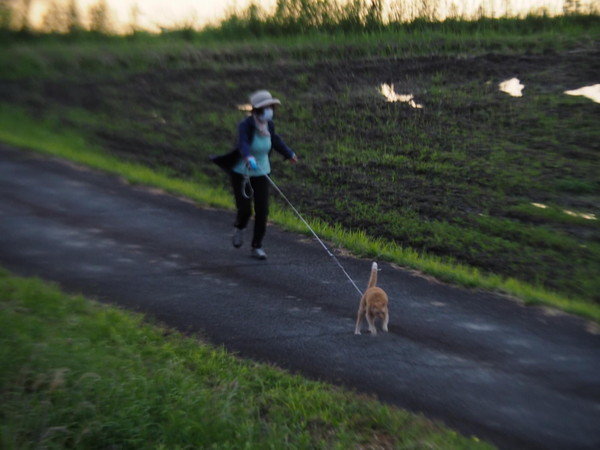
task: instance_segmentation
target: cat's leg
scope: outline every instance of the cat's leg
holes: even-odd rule
[[[382,326],[383,331],[388,332],[389,315],[389,311],[386,310],[385,315]]]
[[[364,314],[364,310],[361,305],[361,307],[360,307],[357,315],[357,319],[355,329],[355,335],[360,335],[361,333],[361,326],[362,318]]]
[[[377,332],[375,325],[375,319],[373,315],[367,310],[366,314],[366,318],[369,326],[369,330],[372,335],[374,336],[378,333]]]
[[[360,335],[361,333],[360,329],[361,329],[362,316],[363,317],[365,311],[364,306],[364,298],[365,297],[361,298],[359,309],[357,315],[357,319],[355,329],[355,335]]]

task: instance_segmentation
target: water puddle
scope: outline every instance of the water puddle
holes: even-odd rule
[[[154,111],[151,113],[151,117],[155,120],[162,124],[166,124],[167,122],[158,112]]]
[[[395,92],[393,84],[390,85],[385,83],[380,85],[379,92],[385,97],[388,102],[401,102],[408,103],[412,107],[418,109],[423,108],[423,105],[417,104],[414,100],[414,95],[410,94],[398,94]]]
[[[572,90],[564,91],[565,94],[575,96],[583,96],[597,103],[600,103],[600,84],[596,84],[594,85],[582,87],[576,90]]]
[[[514,97],[522,97],[522,91],[525,86],[521,84],[519,78],[512,78],[499,83],[499,87],[500,91],[504,92]]]
[[[587,213],[583,213],[567,210],[563,210],[564,213],[571,216],[583,218],[589,220],[597,220],[595,214]]]
[[[597,220],[597,217],[592,213],[586,213],[578,212],[570,210],[563,209],[562,212],[573,217],[578,217],[589,220]],[[547,209],[548,207],[547,205],[539,203],[531,203],[532,206],[542,209]]]

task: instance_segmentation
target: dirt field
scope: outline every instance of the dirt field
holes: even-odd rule
[[[184,177],[207,176],[226,187],[227,179],[208,161],[208,155],[232,149],[237,122],[245,116],[237,108],[255,88],[269,88],[284,104],[276,113],[277,130],[301,158],[301,164],[292,168],[273,156],[273,176],[303,213],[447,258],[551,288],[570,295],[599,301],[600,227],[598,220],[582,217],[600,217],[599,105],[586,98],[565,95],[563,91],[597,83],[600,70],[600,44],[588,41],[582,45],[559,50],[504,52],[500,46],[473,57],[458,51],[450,55],[413,56],[390,45],[367,51],[359,46],[329,46],[319,50],[297,47],[241,46],[207,51],[191,47],[185,52],[159,52],[135,55],[147,61],[139,71],[127,56],[103,47],[88,55],[83,51],[69,54],[38,52],[36,57],[50,68],[65,66],[58,75],[49,69],[40,74],[0,81],[0,96],[8,102],[23,105],[36,114],[50,114],[66,125],[81,130],[115,154],[154,166],[166,166]],[[420,110],[401,102],[388,103],[378,89],[382,83],[393,84],[397,94],[412,94]],[[524,84],[523,97],[512,97],[498,90],[498,83],[514,76]],[[26,53],[21,49],[15,56],[16,61]]]

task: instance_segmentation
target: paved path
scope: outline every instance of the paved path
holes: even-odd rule
[[[504,447],[600,448],[600,338],[584,320],[562,314],[552,315],[540,308],[527,308],[495,295],[446,286],[382,263],[379,279],[391,298],[390,334],[353,336],[354,315],[359,301],[353,288],[318,244],[304,237],[270,227],[266,242],[270,260],[263,262],[250,259],[248,249],[235,250],[229,242],[233,213],[200,208],[176,198],[125,184],[112,177],[0,146],[0,264],[22,275],[35,275],[58,282],[66,289],[144,312],[182,330],[202,333],[212,342],[249,357],[273,362],[286,368],[377,395],[382,400],[439,419],[466,434],[474,434]],[[360,286],[367,284],[371,261],[343,257],[341,261]]]

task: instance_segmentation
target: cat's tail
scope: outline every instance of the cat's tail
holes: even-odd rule
[[[373,262],[372,264],[370,277],[369,280],[368,287],[367,289],[375,286],[377,282],[377,278],[378,266],[376,262]]]

